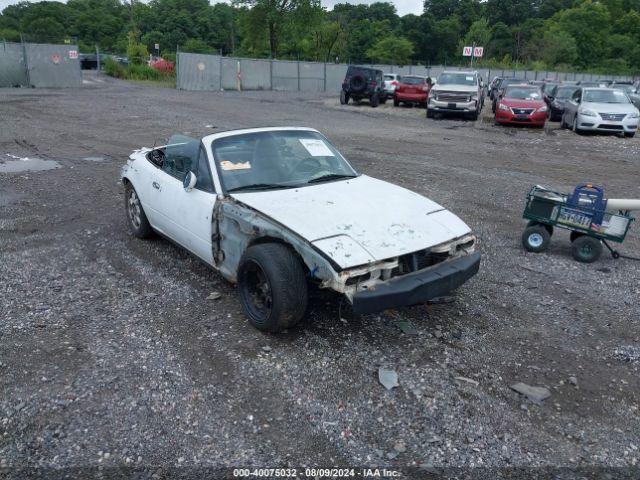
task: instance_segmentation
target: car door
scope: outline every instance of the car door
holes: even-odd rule
[[[162,169],[157,170],[154,185],[156,198],[154,202],[158,215],[158,228],[163,233],[208,263],[213,265],[212,241],[212,217],[216,199],[208,158],[202,143],[194,139],[174,136],[166,148],[166,156]],[[184,186],[184,179],[190,171],[198,178],[195,187],[188,191]]]
[[[570,100],[566,102],[565,107],[564,116],[565,120],[565,124],[572,126],[574,119],[577,114],[578,106],[581,96],[581,89],[577,89],[572,95]]]

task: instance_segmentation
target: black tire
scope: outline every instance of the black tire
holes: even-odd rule
[[[363,93],[366,88],[367,84],[367,80],[365,76],[360,74],[357,74],[350,78],[349,85],[349,91],[356,93]]]
[[[572,130],[577,134],[582,134],[582,130],[577,126],[577,114],[574,118],[572,126]]]
[[[149,223],[138,196],[136,191],[130,182],[125,182],[125,193],[124,197],[125,201],[125,209],[127,216],[127,221],[130,231],[138,238],[142,239],[151,237],[153,233],[152,228]]]
[[[476,111],[469,115],[469,119],[472,121],[477,121],[478,117],[478,111]]]
[[[387,100],[387,96],[385,95],[380,95],[379,98],[379,103],[381,104],[385,104]]]
[[[635,132],[625,132],[625,137],[629,138],[633,138],[635,136]]]
[[[254,327],[262,331],[275,333],[294,326],[303,318],[307,304],[307,284],[304,270],[300,261],[293,251],[285,245],[274,243],[253,245],[247,249],[242,258],[238,272],[238,291],[242,307],[250,322]]]
[[[399,107],[400,103],[398,99],[394,95],[393,103],[394,107]]]
[[[593,237],[586,235],[581,235],[572,242],[572,254],[575,260],[584,263],[593,263],[601,256],[603,248],[601,241]]]
[[[370,104],[372,108],[374,108],[378,107],[380,99],[377,93],[374,93],[370,98]]]
[[[574,242],[575,240],[581,236],[585,235],[584,234],[579,232],[573,231],[571,231],[570,236],[570,242]]]
[[[535,253],[539,253],[545,251],[548,247],[550,242],[551,236],[545,226],[537,224],[539,225],[528,226],[524,231],[522,235],[522,243],[525,250]]]
[[[349,103],[349,96],[343,89],[340,94],[340,104],[344,105]]]
[[[427,107],[426,113],[426,117],[432,119],[434,118],[434,114],[433,110],[432,110]]]

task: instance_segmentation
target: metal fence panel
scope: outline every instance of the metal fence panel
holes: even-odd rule
[[[327,64],[326,68],[327,82],[327,92],[339,92],[342,87],[342,83],[346,75],[347,69],[347,65],[343,64]]]
[[[283,91],[294,91],[298,89],[298,73],[297,62],[283,61],[272,61],[272,85],[274,90]]]
[[[320,92],[325,90],[325,64],[314,62],[299,62],[298,67],[300,82],[300,90],[305,91]]]
[[[236,58],[232,58],[222,57],[222,88],[226,90],[234,90],[238,88],[238,65],[239,60]]]
[[[23,54],[23,45],[15,43],[3,43],[0,43],[0,87],[28,86],[28,82],[26,72],[26,67]]]
[[[35,87],[50,87],[54,88],[79,87],[82,85],[82,77],[79,58],[78,60],[78,47],[73,45],[33,44],[28,43],[24,45],[26,54],[26,58],[28,69],[28,77],[31,85]]]
[[[269,60],[240,59],[240,67],[241,83],[242,89],[255,90],[271,90],[271,68]]]
[[[177,61],[178,65],[177,78],[177,88],[184,90],[200,90],[213,91],[221,89],[221,56],[186,53],[179,53]]]

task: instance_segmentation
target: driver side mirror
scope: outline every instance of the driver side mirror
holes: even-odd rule
[[[190,192],[193,189],[197,182],[197,178],[195,174],[193,172],[189,171],[186,175],[183,182],[183,186],[186,192]]]

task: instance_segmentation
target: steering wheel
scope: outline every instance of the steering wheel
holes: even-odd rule
[[[321,169],[323,167],[317,158],[311,157],[307,157],[301,161],[293,168],[293,172],[298,173],[313,173]]]

